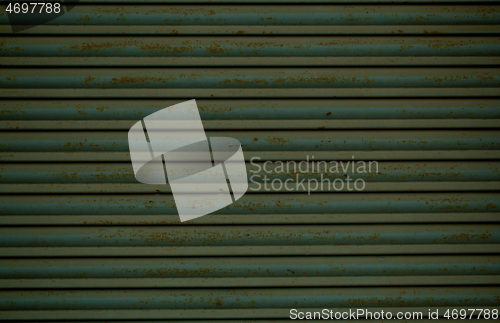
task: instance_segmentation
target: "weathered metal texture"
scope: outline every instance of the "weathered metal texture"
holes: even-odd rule
[[[4,11],[0,15],[0,316],[4,320],[54,321],[173,322],[280,322],[289,317],[290,308],[343,311],[356,307],[389,312],[438,310],[441,318],[448,308],[500,308],[499,162],[500,158],[500,1],[428,0],[391,1],[387,0],[149,0],[141,4],[131,0],[80,0],[74,9],[47,24],[13,34]],[[127,131],[133,123],[165,107],[195,98],[208,136],[230,136],[242,141],[248,178],[256,174],[247,194],[230,206],[187,223],[179,221],[169,185],[145,185],[135,181],[128,152]],[[263,175],[272,180],[362,179],[367,183],[363,192],[323,187],[309,195],[305,188],[264,190]],[[335,173],[311,161],[379,161],[374,172],[360,173],[347,166]],[[303,161],[307,169],[285,168],[265,161]]]
[[[353,306],[370,307],[374,309],[397,312],[393,306],[396,301],[399,306],[405,306],[412,310],[433,307],[444,308],[450,304],[460,304],[465,307],[479,305],[490,308],[496,304],[494,287],[388,287],[383,293],[377,288],[360,288],[347,289],[329,288],[224,289],[215,292],[205,289],[160,289],[146,290],[142,289],[108,290],[62,290],[56,293],[49,291],[6,291],[3,295],[2,309],[14,309],[3,313],[6,319],[49,319],[66,317],[73,318],[93,318],[106,319],[110,317],[134,319],[155,318],[174,318],[183,312],[186,304],[196,303],[191,312],[186,314],[187,318],[205,318],[207,314],[215,318],[224,318],[237,312],[230,310],[239,305],[242,316],[259,318],[280,317],[286,308],[295,307],[300,308],[319,309],[326,307],[337,309]],[[480,302],[470,298],[471,294],[479,297]],[[274,311],[275,315],[269,314]]]
[[[500,150],[500,131],[496,130],[465,131],[459,130],[446,130],[356,131],[280,131],[270,130],[268,131],[207,131],[208,136],[230,136],[239,140],[246,151],[250,152],[255,151],[260,152],[264,151],[285,152],[308,151],[312,152],[311,159],[315,151],[353,151],[352,155],[356,156],[355,151],[428,150]],[[93,131],[81,131],[69,132],[49,131],[39,134],[35,132],[4,132],[0,140],[0,152],[128,152],[127,132],[109,131],[105,132]]]
[[[111,5],[89,5],[79,4],[69,12],[47,23],[47,25],[162,25],[178,26],[193,25],[199,26],[212,25],[305,25],[424,25],[494,25],[500,23],[500,6],[482,5],[469,6],[457,5],[453,6],[447,5],[404,5],[400,6],[388,5],[324,5],[318,6],[296,5],[240,5],[236,6],[228,5],[178,5],[174,6],[162,5],[125,5],[121,6]],[[3,11],[0,15],[0,24],[9,25],[7,14]],[[30,25],[29,14],[25,18],[25,25]]]
[[[327,194],[323,193],[309,194],[247,194],[235,203],[216,212],[220,214],[247,214],[258,213],[262,214],[309,213],[398,213],[471,212],[498,212],[500,201],[500,196],[497,192],[479,193],[387,193],[375,194],[359,192],[354,194],[350,193]],[[102,195],[26,195],[0,196],[2,214],[21,215],[39,214],[48,215],[75,214],[75,215],[100,214],[104,215],[117,214],[137,215],[146,214],[177,214],[172,196],[157,194],[153,196],[141,194],[133,195]]]
[[[1,49],[0,53],[1,57],[143,57],[237,57],[242,58],[251,57],[371,57],[389,56],[393,57],[444,56],[454,57],[461,56],[473,56],[482,57],[497,56],[500,52],[500,38],[496,36],[488,37],[417,37],[413,36],[381,37],[328,37],[287,37],[251,36],[242,38],[237,36],[217,37],[142,37],[138,38],[110,37],[65,37],[56,36],[52,37],[24,37],[20,38],[6,37],[0,38]]]
[[[500,102],[499,98],[479,99],[433,98],[435,99],[331,99],[255,100],[236,99],[230,100],[197,100],[200,114],[203,121],[222,120],[226,121],[245,120],[257,120],[261,122],[269,120],[278,120],[282,121],[291,120],[341,120],[345,121],[353,119],[386,120],[395,119],[399,122],[408,119],[413,121],[421,119],[423,120],[438,119],[443,122],[448,120],[465,119],[500,119]],[[182,100],[148,100],[148,105],[141,105],[144,100],[60,100],[52,101],[28,99],[24,100],[0,100],[0,114],[3,120],[62,120],[66,121],[77,120],[136,120],[158,111],[168,106],[182,102]]]
[[[274,289],[253,289],[248,290],[228,289],[221,290],[216,293],[207,289],[165,290],[113,290],[77,291],[65,290],[55,293],[44,291],[4,291],[0,309],[25,310],[29,309],[38,310],[62,310],[75,309],[80,310],[129,309],[183,309],[185,305],[193,303],[193,309],[230,309],[240,303],[242,308],[286,308],[295,306],[304,308],[341,307],[346,307],[354,305],[376,307],[388,307],[394,305],[394,297],[401,306],[445,306],[451,303],[463,303],[464,306],[471,305],[493,306],[498,303],[495,299],[496,291],[495,287],[466,287],[406,288],[391,287],[382,293],[375,288],[355,288],[348,290],[330,288]],[[478,302],[468,297],[471,293],[475,293],[482,299]],[[301,300],[297,303],[299,296]]]
[[[314,155],[317,160],[352,160],[353,154],[357,159],[364,160],[474,160],[496,160],[500,159],[500,151],[496,150],[393,150],[367,151],[317,151],[249,151],[245,153],[245,160],[249,161],[253,158],[260,158],[261,160],[280,161],[302,161],[306,155]],[[0,159],[4,162],[31,162],[35,160],[42,162],[130,162],[130,157],[129,153],[123,152],[10,152],[0,153]]]
[[[0,38],[2,63],[3,66],[133,66],[239,66],[243,65],[262,66],[290,65],[313,66],[364,66],[383,65],[417,66],[426,65],[443,66],[460,64],[467,65],[498,65],[500,61],[497,57],[500,47],[498,37],[431,37],[427,36],[365,37],[353,36],[348,38],[342,37],[274,37],[254,36],[199,37],[94,37],[28,37],[18,38],[8,37]]]
[[[371,66],[455,66],[459,65],[470,66],[492,66],[500,64],[500,58],[493,56],[388,56],[352,56],[304,57],[231,57],[216,56],[208,57],[160,57],[91,57],[3,57],[1,61],[0,66],[30,66],[34,67],[43,66],[103,66],[108,67],[113,66],[117,67],[126,66],[156,66],[160,67],[171,66],[218,66],[222,67],[243,66]],[[178,95],[164,94],[159,96],[159,92],[151,91],[149,96],[155,97],[182,98]],[[469,91],[461,95],[459,91],[452,96],[479,96]],[[286,98],[294,97],[303,98],[307,92],[302,92],[299,96],[290,94]],[[420,96],[437,96],[429,92],[418,92]],[[314,91],[316,96],[308,96],[314,98],[326,96],[319,91]],[[197,97],[206,97],[203,90],[199,90],[202,94]],[[239,97],[247,97],[244,93],[239,93]],[[370,96],[379,96],[374,92],[370,92]],[[384,97],[395,96],[384,93]],[[51,95],[55,96],[57,92],[51,91]],[[135,97],[139,96],[137,92],[133,92]],[[13,92],[4,92],[4,96]],[[359,96],[363,96],[364,92],[360,92]],[[219,93],[216,97],[224,97]],[[213,93],[207,97],[214,97]],[[64,98],[71,93],[66,93]],[[93,97],[100,97],[98,94]]]
[[[270,226],[226,226],[222,227],[206,226],[174,227],[170,228],[144,227],[113,227],[97,228],[81,226],[77,227],[54,227],[50,228],[38,227],[4,228],[0,229],[1,252],[5,255],[9,255],[9,248],[32,247],[107,247],[151,247],[155,246],[168,247],[191,247],[195,249],[199,246],[213,247],[284,246],[325,246],[401,244],[405,245],[438,244],[500,244],[498,225],[473,224],[427,225],[378,225],[336,225],[292,226],[282,225],[277,228]],[[22,256],[22,249],[18,249],[18,256]]]
[[[177,98],[195,97],[204,98],[251,98],[268,97],[283,98],[298,97],[323,98],[346,97],[443,97],[451,96],[462,97],[497,97],[500,93],[500,72],[499,68],[471,67],[447,68],[295,68],[148,68],[143,69],[129,68],[106,69],[100,68],[34,68],[29,70],[17,68],[3,69],[2,73],[11,75],[0,79],[0,94],[7,98],[23,97],[38,98]]]
[[[361,173],[356,171],[351,165],[344,165],[344,169],[340,166],[333,164],[322,163],[318,165],[316,161],[300,165],[291,165],[289,169],[282,169],[281,163],[254,162],[246,164],[248,180],[254,175],[256,181],[261,182],[263,177],[267,176],[271,181],[275,179],[285,180],[289,178],[308,179],[318,179],[323,178],[333,180],[347,175],[354,179],[360,178],[367,182],[439,182],[444,181],[459,182],[482,181],[500,181],[500,162],[380,162],[365,167],[372,168],[372,172]],[[58,183],[71,183],[75,184],[98,183],[137,183],[134,176],[132,165],[128,163],[119,164],[99,163],[77,164],[36,164],[21,163],[17,164],[0,164],[0,184]]]
[[[338,119],[336,120],[283,120],[278,123],[274,120],[235,120],[213,121],[204,121],[203,123],[205,130],[238,130],[242,129],[253,130],[281,129],[288,130],[296,129],[299,130],[319,130],[371,129],[434,129],[438,128],[443,129],[496,129],[500,128],[500,120],[494,119],[426,119],[392,120],[362,119],[354,120]],[[28,121],[0,121],[0,130],[127,130],[131,128],[136,121],[128,120],[113,120],[107,121],[97,120],[83,121],[73,120],[69,121],[65,120],[36,121],[30,120]]]
[[[186,278],[257,277],[312,277],[335,276],[393,276],[434,275],[445,277],[449,275],[490,275],[498,273],[500,269],[499,256],[446,256],[389,256],[381,258],[373,256],[363,257],[283,257],[279,263],[268,257],[246,258],[226,258],[224,268],[220,267],[220,260],[211,258],[149,258],[140,260],[133,258],[86,258],[64,259],[59,258],[39,259],[6,259],[0,261],[0,278],[5,279],[19,279],[70,278],[74,279],[97,278],[169,278],[182,277]]]
[[[235,100],[197,100],[204,126],[206,130],[273,129],[329,129],[333,130],[348,129],[418,129],[455,128],[459,129],[474,128],[499,128],[500,109],[498,99],[433,99],[403,100],[399,99],[311,100],[250,100],[239,99]],[[76,130],[128,130],[136,120],[160,110],[165,106],[176,104],[182,101],[170,100],[149,100],[147,108],[141,105],[142,100],[67,100],[61,101],[5,100],[0,102],[0,113],[2,120],[0,126],[1,130]]]
[[[498,6],[486,5],[488,1],[483,1],[482,5],[458,5],[420,4],[427,1],[402,1],[397,5],[393,5],[399,1],[297,1],[276,1],[272,4],[260,1],[240,1],[238,6],[223,4],[227,1],[217,1],[208,5],[199,0],[197,4],[176,4],[177,1],[149,1],[145,4],[124,4],[119,6],[110,4],[86,4],[82,1],[66,14],[44,25],[22,30],[26,34],[58,34],[87,35],[91,34],[132,35],[166,35],[333,35],[337,34],[354,35],[387,35],[402,34],[413,35],[440,34],[494,34],[500,31],[498,24],[499,17]],[[0,15],[0,34],[12,34],[6,15],[3,11]],[[27,63],[34,60],[21,59],[14,62],[18,64]],[[46,64],[51,61],[46,59],[42,62]],[[29,17],[25,23],[30,24]],[[35,61],[41,62],[42,57]],[[312,64],[309,59],[306,64]],[[59,63],[68,60],[58,60]],[[310,5],[319,3],[323,5]]]
[[[21,217],[17,215],[1,215],[0,220],[2,225],[45,225],[49,223],[56,225],[100,225],[104,226],[125,225],[219,225],[232,224],[236,225],[277,224],[326,224],[381,223],[385,224],[400,223],[484,223],[495,222],[498,218],[500,212],[482,212],[398,213],[323,213],[319,214],[303,213],[296,214],[290,212],[282,214],[263,214],[255,213],[250,217],[244,214],[211,214],[198,219],[195,223],[187,222],[181,223],[177,215],[109,215],[66,215],[25,215]],[[470,250],[476,250],[473,252],[485,253],[498,250],[497,246],[489,245],[493,248],[485,249],[485,244],[478,248],[460,244],[459,248],[453,248],[457,245],[447,245],[431,251],[434,253],[470,253]],[[403,248],[407,253],[415,253],[420,252],[427,253],[431,252],[427,246],[403,246],[387,245],[383,247],[383,253],[389,252],[399,254]],[[350,250],[363,250],[372,254],[382,253],[381,247],[371,248],[367,246],[360,246]],[[147,254],[154,253],[160,251],[159,255],[166,256],[159,249],[147,248]],[[60,192],[73,193],[68,187],[63,187]],[[320,249],[320,254],[330,254],[331,250]],[[78,255],[83,255],[82,248],[78,248]],[[102,190],[97,193],[105,194],[107,190]],[[318,248],[310,247],[308,252],[314,248],[318,253]],[[145,190],[139,193],[154,193]],[[74,193],[85,193],[82,189]],[[27,189],[23,188],[22,193],[26,193]],[[258,251],[252,253],[256,255],[260,255]],[[127,193],[127,187],[122,191]],[[91,253],[86,256],[96,256]],[[138,252],[137,248],[132,251]],[[115,248],[111,253],[116,252]],[[132,188],[130,191],[135,192]]]
[[[335,282],[340,286],[383,286],[389,282],[393,285],[447,285],[454,284],[467,285],[486,285],[498,283],[499,259],[494,256],[396,256],[378,257],[374,256],[334,257],[282,257],[278,263],[273,258],[265,257],[248,258],[236,257],[224,259],[224,267],[220,267],[220,260],[211,258],[85,258],[65,259],[57,258],[35,259],[8,259],[0,261],[0,278],[3,284],[0,288],[83,288],[90,288],[179,287],[197,287],[203,285],[213,287],[224,287],[228,284],[240,287],[266,286],[271,287],[296,286],[324,286],[326,281]]]
[[[152,26],[148,25],[48,25],[43,25],[24,30],[20,33],[32,35],[70,35],[121,35],[125,34],[132,35],[245,35],[360,35],[426,35],[430,34],[455,35],[494,35],[500,31],[499,25],[425,25],[425,29],[420,25],[324,25],[320,26],[298,25],[233,25],[229,26],[211,25],[205,25],[202,29],[194,25],[175,26],[161,25]],[[11,26],[0,25],[0,34],[5,35],[12,34]],[[44,62],[50,62],[50,58],[45,58]],[[310,63],[314,59],[303,61]],[[42,57],[37,59],[42,62]],[[155,60],[150,58],[150,63]]]
[[[264,89],[355,88],[407,88],[494,88],[498,91],[500,83],[500,68],[472,68],[462,67],[458,68],[299,68],[236,68],[232,69],[218,68],[154,68],[123,68],[111,69],[93,68],[77,69],[73,68],[61,69],[40,68],[26,69],[13,68],[1,71],[5,78],[0,78],[0,86],[4,89],[139,89],[189,89],[194,96],[196,89]]]

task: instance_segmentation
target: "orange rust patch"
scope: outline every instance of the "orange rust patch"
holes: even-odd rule
[[[147,83],[148,81],[161,82],[165,83],[166,81],[165,79],[158,77],[134,77],[124,76],[126,77],[116,78],[112,78],[112,83],[117,84],[124,84],[143,83]]]
[[[476,234],[462,233],[460,234],[455,234],[448,236],[444,236],[444,240],[448,242],[452,240],[456,240],[460,241],[461,240],[465,240],[469,241],[477,238],[482,240],[486,240],[493,235],[489,233]]]
[[[269,138],[265,140],[272,144],[281,144],[279,145],[284,146],[285,144],[290,142],[290,140],[287,140],[283,138],[278,138],[274,137],[276,138]]]

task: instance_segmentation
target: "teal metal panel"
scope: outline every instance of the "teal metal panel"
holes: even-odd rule
[[[5,11],[0,17],[0,320],[16,321],[149,322],[281,322],[290,317],[290,309],[343,312],[363,308],[374,311],[423,313],[423,321],[444,322],[446,309],[500,309],[499,161],[500,157],[500,10],[499,1],[467,1],[303,0],[175,1],[81,0],[71,11],[45,24],[13,33]],[[137,121],[163,108],[195,98],[208,136],[233,137],[242,142],[250,190],[238,201],[212,214],[180,223],[170,185],[143,185],[135,179],[128,150],[127,131]],[[362,179],[366,184],[364,191],[324,187],[312,192],[300,187],[266,190],[264,176],[271,181]],[[362,173],[348,167],[334,172],[317,161],[378,161],[373,172]],[[302,162],[305,168],[281,170],[279,161]],[[438,311],[439,319],[428,319],[429,309]]]
[[[296,37],[247,36],[243,38],[236,36],[216,37],[199,36],[181,37],[142,37],[136,40],[124,39],[120,37],[86,37],[54,36],[52,37],[24,37],[20,38],[4,37],[0,39],[3,45],[0,55],[7,57],[11,56],[24,57],[163,57],[281,57],[385,57],[389,56],[410,57],[446,56],[450,57],[471,56],[483,57],[496,56],[500,53],[500,38],[495,36],[485,37],[443,36],[439,37],[411,36],[397,36],[373,38],[368,36],[336,37]]]
[[[296,120],[300,121],[309,120],[341,120],[346,123],[350,120],[366,119],[387,121],[394,119],[400,122],[407,120],[423,120],[438,119],[443,123],[450,120],[471,119],[490,119],[494,120],[500,118],[500,99],[479,99],[433,98],[433,99],[340,99],[333,100],[321,99],[313,99],[271,100],[267,99],[253,100],[240,99],[236,100],[197,100],[203,121],[220,120],[230,121],[241,120],[279,120],[283,123],[287,120]],[[36,100],[0,100],[0,107],[3,121],[24,120],[24,121],[35,120],[39,121],[46,120],[135,120],[160,110],[165,106],[177,104],[180,100],[148,100],[148,106],[140,106],[142,100],[58,100],[54,101]]]

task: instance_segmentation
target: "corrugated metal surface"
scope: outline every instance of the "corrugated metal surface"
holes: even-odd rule
[[[281,322],[288,318],[290,308],[344,310],[348,308],[368,308],[395,312],[455,308],[500,308],[500,184],[500,6],[498,1],[385,1],[381,0],[303,1],[220,0],[214,1],[80,1],[73,10],[46,24],[13,35],[5,12],[0,14],[0,224],[0,318],[8,320],[167,320],[171,322],[201,322],[209,318],[221,322]],[[379,160],[378,171],[370,173],[324,173],[329,180],[349,176],[367,181],[363,192],[325,189],[309,194],[304,189],[267,191],[251,183],[249,192],[236,203],[211,215],[180,224],[169,185],[142,185],[135,180],[128,152],[127,129],[138,120],[162,108],[193,98],[197,101],[208,136],[233,136],[243,144],[249,177],[269,160],[303,161],[308,156],[317,160]],[[276,164],[267,165],[269,179],[319,179],[320,172],[280,172]],[[252,156],[261,158],[258,163],[249,163]]]

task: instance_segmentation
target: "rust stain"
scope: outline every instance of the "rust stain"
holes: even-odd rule
[[[270,138],[269,138],[265,140],[271,144],[278,144],[282,146],[282,147],[286,144],[292,142],[288,139],[281,138],[276,137]]]
[[[127,84],[142,83],[146,84],[146,83],[151,81],[156,82],[160,82],[165,83],[166,79],[159,77],[151,77],[145,76],[141,77],[139,76],[135,77],[123,76],[125,77],[116,78],[112,78],[112,83],[117,84]]]
[[[460,234],[456,234],[444,236],[444,240],[447,242],[450,242],[454,240],[459,241],[464,241],[462,240],[470,241],[476,239],[486,240],[492,236],[492,234],[491,233],[473,234],[466,233],[462,233]]]

